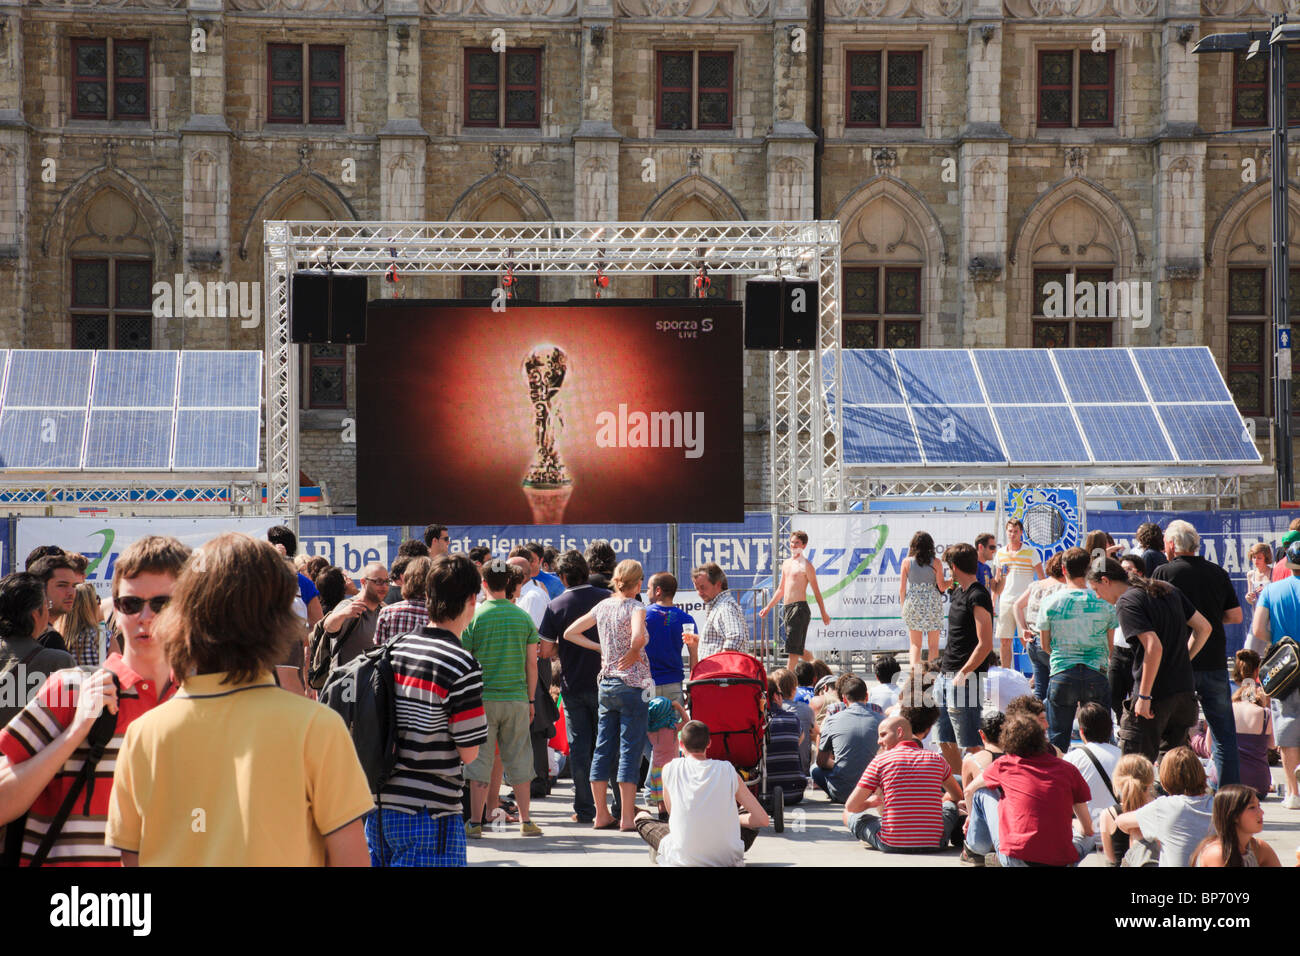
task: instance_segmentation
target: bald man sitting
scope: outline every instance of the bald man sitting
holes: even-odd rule
[[[390,579],[386,566],[378,562],[365,565],[360,581],[361,589],[355,596],[342,600],[324,620],[325,632],[330,635],[335,666],[341,666],[366,649],[373,646],[378,617],[388,590]]]
[[[933,853],[947,847],[954,833],[959,832],[960,816],[957,806],[961,791],[945,758],[939,754],[923,749],[913,735],[910,723],[903,716],[885,718],[878,729],[878,751],[845,804],[843,819],[850,832],[867,846],[884,852]]]

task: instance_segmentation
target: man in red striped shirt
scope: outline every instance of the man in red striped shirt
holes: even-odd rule
[[[961,823],[957,806],[961,793],[945,758],[937,753],[923,749],[905,718],[896,715],[883,721],[878,730],[878,752],[845,804],[844,821],[850,831],[867,846],[885,852],[935,852],[946,847]],[[879,815],[867,811],[879,807]]]
[[[9,822],[26,813],[21,866],[31,862],[90,751],[85,739],[104,706],[117,715],[115,732],[83,794],[76,801],[44,864],[48,866],[119,866],[121,851],[105,844],[106,820],[116,761],[127,727],[135,718],[170,698],[175,690],[166,656],[152,634],[153,621],[168,601],[191,551],[174,537],[150,536],[131,544],[116,562],[112,584],[113,602],[124,645],[124,654],[112,654],[94,674],[74,667],[52,673],[31,702],[0,733],[0,822]]]

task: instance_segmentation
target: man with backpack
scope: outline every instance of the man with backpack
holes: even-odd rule
[[[487,738],[487,723],[482,701],[482,672],[476,659],[460,645],[460,636],[474,615],[481,578],[473,563],[463,555],[435,557],[425,579],[429,623],[417,631],[398,636],[384,646],[372,650],[347,670],[355,674],[380,657],[389,662],[386,680],[391,680],[393,706],[361,714],[361,705],[371,697],[365,693],[334,695],[332,685],[347,672],[337,671],[322,693],[322,701],[338,710],[335,700],[358,702],[352,725],[362,763],[369,774],[377,761],[374,747],[360,744],[357,723],[395,721],[395,750],[389,759],[392,765],[380,767],[379,807],[367,816],[365,829],[373,866],[466,867],[466,833],[462,816],[463,766],[474,762]],[[384,741],[389,737],[384,728],[370,727],[366,739]]]
[[[1258,597],[1247,649],[1256,651],[1265,662],[1260,671],[1261,680],[1266,671],[1267,658],[1272,646],[1286,639],[1300,636],[1300,542],[1292,542],[1278,565],[1285,565],[1290,572],[1289,576],[1266,586]],[[1274,698],[1282,711],[1275,722],[1275,740],[1281,751],[1286,793],[1283,803],[1285,809],[1300,809],[1300,793],[1297,789],[1297,769],[1300,765],[1300,681],[1296,681],[1293,686]]]
[[[151,630],[157,615],[169,601],[177,579],[191,552],[175,538],[150,535],[131,544],[115,564],[111,594],[124,645],[123,654],[112,654],[93,675],[71,667],[51,674],[35,697],[0,733],[0,821],[7,823],[27,814],[21,850],[21,865],[99,866],[118,866],[122,858],[118,849],[105,845],[106,819],[118,751],[130,722],[173,696],[170,666]],[[98,761],[92,761],[91,731],[104,708],[116,715],[115,726],[107,727]],[[89,759],[93,769],[83,781],[81,768]]]
[[[379,615],[391,580],[383,563],[375,562],[364,566],[361,579],[362,590],[352,597],[343,600],[313,628],[308,653],[308,680],[311,687],[318,690],[322,687],[331,670],[344,665],[374,644]]]

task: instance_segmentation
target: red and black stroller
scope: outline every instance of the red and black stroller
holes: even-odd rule
[[[730,762],[771,813],[775,832],[783,832],[783,794],[781,788],[768,789],[766,769],[767,735],[767,676],[762,663],[753,656],[737,651],[723,651],[698,662],[685,685],[687,709],[693,719],[701,721],[709,727],[711,739],[707,757]]]

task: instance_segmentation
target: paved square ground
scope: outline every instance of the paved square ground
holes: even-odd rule
[[[647,846],[635,832],[601,831],[568,821],[572,808],[572,783],[562,779],[549,798],[533,801],[531,817],[544,831],[544,837],[521,838],[516,824],[497,830],[487,827],[482,838],[469,840],[468,858],[470,866],[564,866],[651,867]],[[801,806],[786,809],[786,831],[778,836],[769,828],[763,831],[745,858],[748,866],[924,866],[961,867],[958,850],[923,855],[885,854],[865,848],[848,834],[841,821],[841,807],[829,803],[822,792],[809,790]],[[1264,839],[1271,844],[1285,866],[1295,866],[1295,851],[1300,842],[1300,810],[1284,810],[1278,797],[1272,795],[1264,802],[1265,824]],[[1101,866],[1105,858],[1095,852],[1084,865]],[[1281,780],[1281,767],[1274,767],[1275,783]]]

